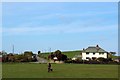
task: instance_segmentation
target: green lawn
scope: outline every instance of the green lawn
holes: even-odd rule
[[[2,74],[3,78],[117,78],[118,76],[118,65],[100,65],[96,64],[98,65],[88,64],[52,64],[52,66],[54,70],[53,72],[48,73],[47,70],[47,64],[36,64],[30,63],[32,64],[28,63],[16,63],[12,64],[11,62],[11,64],[3,63],[2,66]]]
[[[80,55],[81,51],[79,50],[75,51],[66,51],[61,53],[67,55],[68,58],[72,58],[76,55]],[[47,58],[49,54],[50,56],[50,53],[49,53],[41,53],[41,55]]]
[[[67,52],[63,52],[61,53],[67,55],[68,58],[72,58],[76,55],[80,55],[81,51],[65,51]]]

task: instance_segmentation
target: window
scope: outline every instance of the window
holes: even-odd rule
[[[105,53],[101,52],[100,51],[99,55],[103,55]]]
[[[95,53],[92,54],[95,55]]]
[[[97,59],[95,58],[97,57],[92,57],[93,60]]]
[[[86,52],[86,55],[89,55],[89,52]]]
[[[88,57],[86,57],[86,59],[91,59]]]
[[[87,57],[86,56],[86,60],[91,60],[91,58]]]

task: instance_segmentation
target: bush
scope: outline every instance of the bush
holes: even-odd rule
[[[108,64],[120,64],[118,62],[114,61],[109,61]]]
[[[102,62],[106,59],[101,57],[96,59],[98,60],[96,61]]]
[[[97,58],[97,61],[101,63],[102,64],[110,64],[108,63],[114,61],[110,58],[105,59],[107,58]]]
[[[72,60],[66,60],[65,63],[72,63]]]
[[[92,64],[99,64],[101,63],[96,60],[90,60],[89,63]]]

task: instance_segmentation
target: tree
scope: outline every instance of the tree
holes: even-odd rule
[[[62,61],[63,61],[67,60],[67,56],[63,54],[62,57]]]
[[[116,52],[109,52],[114,56],[115,56]]]
[[[56,50],[54,53],[58,55],[62,53],[61,52],[60,50]]]
[[[6,53],[4,50],[0,53],[2,53],[2,55],[7,55],[7,51]]]
[[[61,54],[59,54],[56,56],[59,62],[60,61],[62,60],[62,56],[64,55]]]
[[[20,55],[15,55],[15,58],[16,62],[27,62],[28,61],[27,57],[22,54],[18,54]]]
[[[24,54],[25,58],[26,56],[28,60],[30,63],[32,60],[33,52],[31,51],[25,51]]]
[[[51,53],[48,57],[48,59],[54,59],[54,57],[57,57],[58,62],[59,61],[63,61],[67,60],[67,56],[63,54],[62,54],[60,50],[56,50],[53,55],[53,53]]]
[[[48,54],[48,59],[53,59],[55,57],[53,53],[53,51],[49,56]]]
[[[42,53],[40,52],[42,51],[38,51],[38,54]]]
[[[3,55],[2,58],[2,62],[8,62],[8,56],[7,55]]]
[[[28,56],[28,57],[33,55],[33,52],[31,51],[25,51],[24,54],[24,56]]]
[[[14,62],[15,60],[15,58],[13,54],[12,53],[8,53],[10,54],[7,54],[5,58],[6,60],[4,61],[9,62]]]

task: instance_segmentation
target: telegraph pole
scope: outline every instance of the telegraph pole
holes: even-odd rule
[[[50,54],[51,52],[51,47],[50,49]]]
[[[12,47],[12,52],[14,55],[14,44]]]

